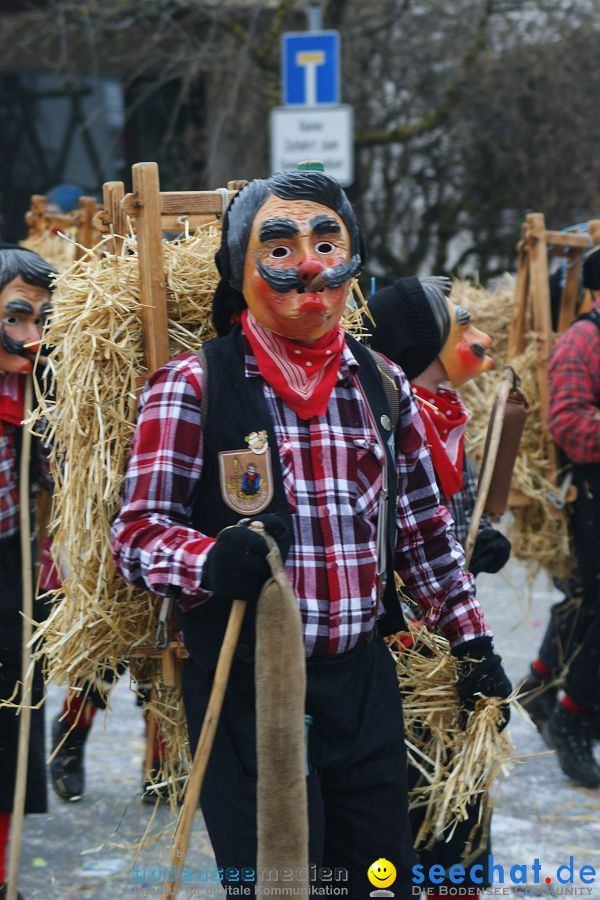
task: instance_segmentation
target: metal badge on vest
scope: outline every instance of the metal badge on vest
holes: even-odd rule
[[[271,450],[268,444],[268,436],[265,430],[251,432],[244,439],[250,448],[230,451],[223,451],[218,454],[219,462],[219,474],[222,497],[227,505],[236,512],[245,515],[257,514],[265,510],[273,498],[273,478],[271,460]]]

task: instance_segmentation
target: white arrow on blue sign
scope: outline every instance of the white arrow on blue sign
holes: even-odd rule
[[[334,31],[286,33],[282,35],[282,68],[283,102],[286,106],[309,106],[334,105],[339,103],[339,32]]]

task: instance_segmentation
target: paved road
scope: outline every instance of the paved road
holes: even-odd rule
[[[120,900],[124,898],[161,896],[151,889],[134,889],[132,846],[147,827],[151,809],[139,802],[143,749],[143,722],[124,677],[114,692],[111,711],[105,722],[97,715],[87,749],[88,783],[85,798],[79,804],[65,804],[51,794],[49,815],[28,817],[23,847],[21,888],[27,900]],[[501,787],[493,820],[494,861],[504,867],[506,880],[513,865],[527,865],[531,884],[531,865],[536,857],[541,863],[541,883],[549,876],[556,887],[556,870],[573,856],[576,873],[585,864],[598,869],[597,884],[581,896],[600,897],[600,791],[589,791],[571,786],[551,756],[536,756],[547,749],[530,724],[517,720],[510,725],[519,758],[509,779]],[[522,568],[511,562],[505,576],[480,576],[480,596],[497,636],[496,642],[513,680],[523,676],[541,638],[549,605],[558,597],[544,577],[538,578],[530,591]],[[197,815],[187,861],[195,869],[211,870],[214,865],[210,844],[201,816]],[[149,874],[153,867],[166,867],[170,862],[169,830],[138,857],[137,864]],[[48,720],[56,713],[62,701],[63,689],[51,686],[48,701]],[[167,810],[161,809],[151,829],[156,833],[173,825]],[[506,897],[522,896],[505,884]],[[195,896],[215,896],[205,889]]]

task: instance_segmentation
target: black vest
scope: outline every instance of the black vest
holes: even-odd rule
[[[222,498],[219,474],[219,452],[242,449],[246,434],[264,429],[267,433],[270,449],[276,450],[277,444],[271,415],[264,397],[262,378],[246,378],[245,373],[245,353],[241,328],[237,325],[228,336],[210,341],[204,345],[203,450],[203,471],[193,499],[192,525],[200,532],[215,537],[223,528],[236,524],[242,516],[227,505]],[[346,339],[360,366],[358,377],[370,406],[388,456],[388,554],[385,591],[383,597],[386,614],[379,622],[378,630],[385,635],[405,627],[394,581],[394,552],[396,532],[396,462],[387,443],[390,433],[383,425],[390,413],[389,406],[373,354],[348,335]],[[207,670],[215,667],[231,607],[231,600],[214,596],[209,600],[185,613],[178,609],[178,620],[184,634],[186,646],[197,663]],[[285,495],[278,452],[271,452],[271,460],[274,490],[272,500],[262,513],[275,513],[285,520],[292,534],[292,525]],[[242,628],[237,655],[248,659],[252,658],[254,645],[254,616],[247,615]]]

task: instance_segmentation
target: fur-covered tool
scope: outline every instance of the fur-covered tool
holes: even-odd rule
[[[257,764],[258,770],[257,801],[258,851],[256,897],[264,897],[261,873],[277,871],[278,877],[268,883],[268,895],[293,887],[295,895],[308,896],[308,830],[304,724],[306,670],[301,618],[297,602],[287,577],[274,539],[265,531],[264,536],[270,547],[268,557],[273,576],[264,587],[257,607],[256,622],[256,653],[255,676],[256,698]],[[285,869],[295,872],[295,882],[281,881]]]

